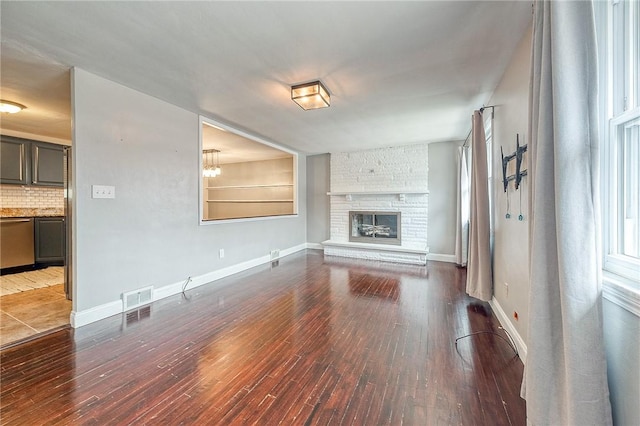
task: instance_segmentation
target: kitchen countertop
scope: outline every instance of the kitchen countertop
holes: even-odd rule
[[[23,217],[55,217],[64,216],[64,208],[10,208],[2,207],[0,210],[0,217],[4,218]]]

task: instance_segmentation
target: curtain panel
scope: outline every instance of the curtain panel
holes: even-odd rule
[[[481,111],[475,111],[472,120],[472,155],[471,178],[470,211],[469,242],[467,272],[466,293],[473,297],[485,301],[491,300],[493,294],[491,249],[490,244],[490,205],[488,187],[487,152],[483,119]]]
[[[612,424],[603,340],[600,266],[597,115],[597,75],[594,21],[591,2],[539,1],[535,3],[530,96],[529,157],[530,195],[529,211],[530,276],[528,350],[521,395],[527,400],[527,422],[531,425],[606,425]]]

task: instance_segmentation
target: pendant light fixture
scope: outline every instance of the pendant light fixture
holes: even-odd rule
[[[203,150],[203,177],[207,177],[207,178],[220,176],[221,170],[219,162],[219,150],[213,149]]]
[[[330,107],[330,96],[328,91],[324,85],[319,81],[314,81],[312,82],[296,85],[291,87],[291,97],[293,101],[299,105],[302,109],[307,110]]]

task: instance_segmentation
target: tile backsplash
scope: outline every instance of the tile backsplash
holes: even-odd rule
[[[31,186],[9,185],[0,185],[0,206],[4,208],[64,208],[64,189],[59,187],[45,187]]]

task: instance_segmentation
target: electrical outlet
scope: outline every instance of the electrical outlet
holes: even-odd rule
[[[280,251],[279,249],[275,249],[270,251],[270,257],[271,261],[273,261],[279,259],[280,255]]]
[[[225,257],[225,250],[223,249],[219,249],[219,258],[221,259]]]
[[[505,289],[506,295],[507,299],[509,295],[509,284],[506,282],[504,282]]]

